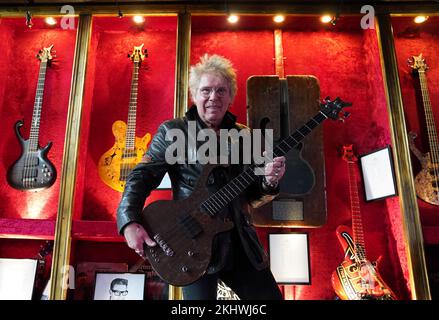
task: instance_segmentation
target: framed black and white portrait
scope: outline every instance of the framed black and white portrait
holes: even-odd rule
[[[270,268],[277,283],[280,284],[311,284],[310,275],[309,248],[309,241],[307,233],[286,233],[284,234],[269,234],[269,248]]]
[[[31,300],[33,294],[38,261],[35,259],[16,259],[0,258],[0,300]]]
[[[388,197],[395,196],[397,193],[394,168],[390,146],[385,147],[363,155],[359,157],[365,197],[365,201],[371,201],[383,199]]]
[[[145,274],[127,273],[105,273],[97,272],[96,276],[93,300],[144,300],[145,278]]]

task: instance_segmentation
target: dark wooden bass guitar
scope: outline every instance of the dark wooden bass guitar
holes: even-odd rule
[[[368,260],[366,253],[358,192],[356,168],[355,165],[357,159],[354,154],[352,145],[343,146],[343,159],[348,162],[349,176],[349,184],[352,218],[352,229],[346,226],[339,226],[336,231],[338,239],[343,249],[344,255],[344,260],[332,274],[332,285],[339,298],[343,300],[397,300],[395,295],[382,279],[378,272],[378,261],[374,263]]]
[[[211,259],[212,241],[215,235],[233,228],[233,222],[216,219],[216,213],[220,211],[249,187],[253,183],[257,181],[258,177],[255,173],[255,167],[250,167],[232,180],[214,194],[209,194],[206,185],[210,173],[216,165],[205,165],[193,193],[187,199],[170,201],[165,200],[154,202],[143,210],[143,225],[149,234],[158,244],[154,247],[145,247],[145,254],[156,273],[166,282],[175,286],[185,286],[199,279],[206,271]],[[277,145],[273,150],[273,156],[283,156],[294,147],[315,128],[327,118],[343,120],[349,113],[342,112],[343,108],[350,105],[337,98],[331,102],[327,97],[321,105],[321,110],[309,121]]]
[[[16,135],[20,143],[22,150],[20,157],[13,164],[8,171],[7,180],[11,187],[20,190],[36,190],[48,188],[56,181],[56,170],[53,164],[48,160],[47,155],[52,145],[52,141],[42,148],[39,145],[39,131],[46,70],[53,58],[51,51],[53,46],[52,44],[50,47],[41,49],[37,55],[40,62],[39,74],[30,133],[28,141],[24,139],[19,129],[23,126],[24,122],[20,120],[15,123],[15,129]]]

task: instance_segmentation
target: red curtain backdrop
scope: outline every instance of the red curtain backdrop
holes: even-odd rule
[[[2,60],[0,64],[0,116],[3,135],[0,141],[0,153],[2,161],[0,163],[0,218],[55,219],[57,214],[59,187],[63,155],[66,123],[69,99],[76,34],[76,29],[62,29],[58,26],[48,27],[41,18],[33,18],[34,26],[30,30],[25,24],[24,18],[5,18],[0,20],[0,50],[2,54]],[[58,176],[54,185],[46,190],[35,192],[24,192],[16,190],[9,186],[6,181],[7,169],[20,157],[20,147],[14,131],[14,125],[17,120],[24,120],[24,125],[21,129],[24,138],[28,139],[34,104],[40,63],[36,56],[39,50],[52,44],[57,56],[51,67],[47,68],[42,107],[40,126],[39,142],[42,147],[52,140],[53,144],[48,156],[57,169]]]
[[[127,123],[133,63],[126,56],[134,47],[143,44],[149,56],[143,61],[139,70],[136,137],[142,137],[147,133],[154,135],[160,123],[173,117],[177,17],[170,17],[147,17],[143,28],[137,27],[129,16],[121,20],[115,17],[93,18],[92,34],[87,69],[85,99],[81,131],[81,142],[75,204],[75,218],[87,220],[115,220],[117,206],[120,200],[121,193],[112,189],[103,183],[98,174],[98,163],[100,156],[114,145],[115,139],[112,132],[112,124],[119,119]],[[148,203],[158,199],[171,199],[171,191],[157,191],[148,199]]]

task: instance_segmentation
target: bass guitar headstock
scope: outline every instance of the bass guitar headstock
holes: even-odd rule
[[[35,56],[42,62],[47,62],[48,64],[56,57],[55,52],[56,51],[52,51],[52,49],[54,45],[52,43],[52,45],[48,47],[44,47],[44,48],[39,50],[38,54]]]
[[[129,57],[131,61],[140,63],[147,57],[148,57],[147,49],[143,49],[144,44],[139,45],[141,46],[134,46],[132,52],[128,53],[128,59]]]
[[[428,68],[427,64],[426,64],[424,59],[422,53],[418,56],[412,56],[412,58],[407,60],[409,65],[414,71],[421,72],[425,72]]]
[[[355,162],[358,160],[354,153],[353,146],[353,144],[348,144],[350,145],[344,145],[341,147],[341,151],[340,151],[342,159],[348,162],[348,163]]]
[[[352,103],[348,102],[345,102],[338,97],[332,101],[331,102],[330,97],[326,97],[324,101],[320,104],[320,108],[322,113],[329,118],[336,120],[344,121],[350,114],[350,113],[343,110],[346,107],[352,106]]]

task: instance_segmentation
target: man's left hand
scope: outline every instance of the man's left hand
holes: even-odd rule
[[[273,161],[271,162],[266,163],[264,170],[265,180],[268,185],[275,187],[283,176],[285,172],[285,162],[286,160],[284,156],[280,156],[282,157],[277,157],[273,158]]]

